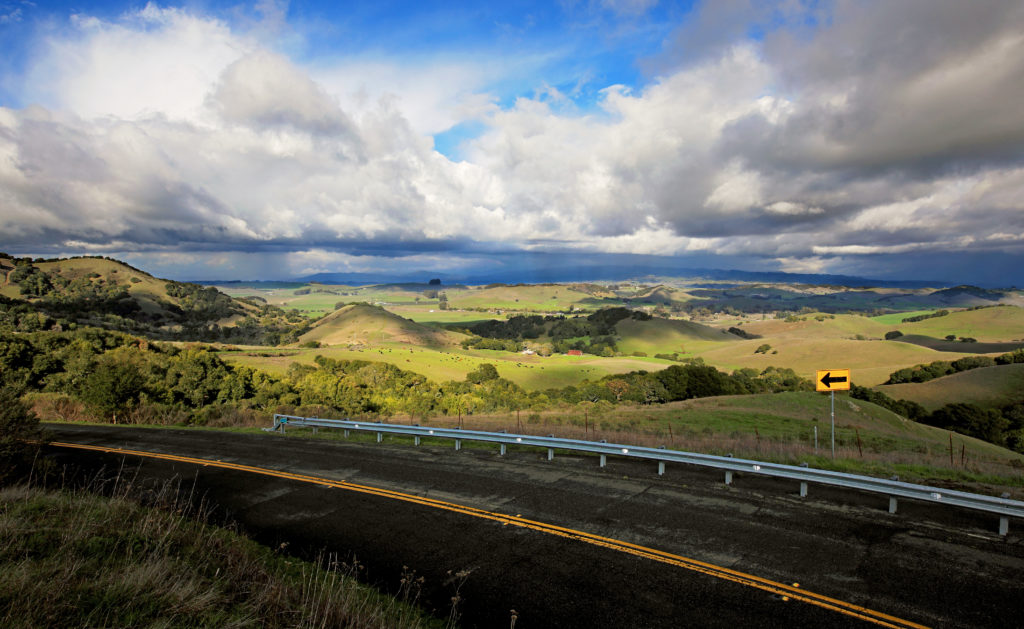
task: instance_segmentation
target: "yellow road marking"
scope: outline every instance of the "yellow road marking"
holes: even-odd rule
[[[659,550],[556,525],[514,516],[380,488],[324,478],[220,461],[168,454],[63,442],[50,442],[52,446],[81,449],[159,459],[205,466],[211,466],[331,487],[412,503],[512,525],[621,552],[690,570],[803,602],[882,626],[897,629],[928,629],[924,625],[802,589],[782,583]]]

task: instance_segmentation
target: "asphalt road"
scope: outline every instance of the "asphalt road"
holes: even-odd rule
[[[598,468],[596,457],[566,455],[547,462],[545,450],[517,451],[498,457],[497,448],[455,450],[446,445],[413,446],[410,441],[383,444],[269,434],[247,435],[206,431],[50,425],[56,441],[206,459],[213,465],[51,446],[50,456],[86,478],[101,469],[146,483],[175,478],[260,542],[310,558],[324,551],[364,565],[367,580],[386,590],[397,590],[404,566],[425,578],[421,603],[442,617],[448,616],[455,595],[463,627],[507,627],[516,609],[516,629],[541,627],[787,627],[905,626],[1002,627],[1019,625],[1024,607],[1024,546],[1016,520],[1008,537],[998,537],[996,517],[901,500],[899,514],[888,514],[886,497],[812,486],[808,498],[799,498],[797,483],[737,474],[733,486],[724,485],[720,472],[677,466],[659,478],[654,464],[610,459],[607,468]],[[300,475],[333,481],[334,486],[273,474]],[[257,467],[264,471],[220,468],[234,464]]]

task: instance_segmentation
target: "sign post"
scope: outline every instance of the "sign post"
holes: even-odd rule
[[[835,421],[834,398],[835,391],[840,390],[850,390],[851,386],[850,373],[850,369],[834,369],[830,370],[817,370],[815,379],[816,391],[823,392],[829,392],[831,397],[831,438],[832,458],[835,459]]]

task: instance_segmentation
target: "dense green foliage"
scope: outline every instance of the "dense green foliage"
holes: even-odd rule
[[[902,319],[902,323],[910,323],[922,321],[933,318],[943,317],[949,315],[949,311],[944,309],[931,313],[907,317]]]
[[[462,343],[465,348],[496,349],[508,351],[517,351],[522,348],[524,341],[544,338],[549,342],[553,351],[559,353],[575,350],[594,355],[611,356],[618,352],[615,340],[615,325],[624,319],[651,320],[650,314],[621,307],[603,309],[584,317],[580,316],[568,318],[562,315],[518,315],[510,317],[506,321],[492,320],[480,322],[469,327],[468,331],[476,336]]]
[[[1019,349],[993,358],[986,356],[969,356],[953,361],[937,361],[927,364],[921,364],[901,369],[892,373],[884,384],[896,384],[912,382],[917,383],[926,382],[941,377],[973,369],[1024,362],[1024,350]]]
[[[31,467],[39,452],[40,444],[45,438],[44,431],[40,428],[38,418],[20,398],[19,389],[9,384],[0,384],[0,486],[22,477]]]
[[[82,403],[93,417],[116,421],[156,423],[209,423],[230,409],[291,413],[297,406],[314,407],[342,416],[451,415],[531,408],[544,409],[553,405],[592,402],[652,404],[715,395],[803,390],[812,390],[811,383],[788,369],[740,370],[730,375],[699,363],[676,365],[660,372],[632,372],[564,388],[529,393],[501,376],[493,365],[483,364],[463,381],[436,382],[386,363],[316,358],[315,365],[293,364],[282,379],[246,367],[230,365],[205,347],[152,343],[126,334],[95,329],[81,329],[73,331],[23,334],[0,333],[0,369],[26,390],[62,395]]]

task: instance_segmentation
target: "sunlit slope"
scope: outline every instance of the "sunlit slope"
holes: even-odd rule
[[[896,324],[890,329],[896,329],[905,334],[915,334],[941,338],[951,335],[974,338],[982,342],[1004,342],[1024,339],[1024,308],[1016,306],[1000,306],[973,310],[951,312],[945,316],[926,319],[918,322]]]
[[[768,337],[855,339],[859,336],[869,339],[881,339],[893,327],[863,316],[844,314],[829,315],[824,313],[813,313],[799,316],[796,321],[787,321],[783,319],[767,319],[760,321],[751,321],[739,327],[747,332]]]
[[[905,399],[917,402],[929,410],[933,410],[949,403],[970,403],[985,407],[999,407],[1012,403],[1024,402],[1024,364],[1019,363],[975,369],[954,374],[922,383],[909,383],[879,386],[875,389],[895,399]]]
[[[641,358],[600,358],[592,356],[572,356],[558,355],[549,357],[531,356],[486,350],[463,350],[457,347],[446,348],[431,348],[394,343],[385,343],[381,345],[358,347],[346,345],[309,349],[277,349],[259,348],[225,351],[221,354],[225,360],[283,376],[291,363],[312,364],[318,355],[340,360],[361,360],[385,362],[425,376],[435,381],[464,380],[467,374],[478,369],[481,364],[488,363],[495,365],[500,375],[531,391],[575,385],[585,380],[597,380],[607,375],[639,370],[655,371],[668,366],[671,362]]]
[[[911,344],[880,340],[891,327],[861,316],[843,315],[817,320],[814,315],[809,315],[798,321],[770,320],[751,322],[742,326],[745,331],[761,335],[760,339],[746,340],[728,345],[696,350],[697,354],[710,364],[729,370],[745,367],[760,369],[770,366],[791,368],[803,377],[812,378],[817,369],[851,368],[853,382],[863,386],[875,386],[887,380],[890,373],[904,367],[940,360],[953,360],[973,353],[939,352]],[[767,344],[771,347],[766,353],[756,353],[757,348]]]
[[[33,263],[35,267],[46,274],[59,276],[69,281],[84,280],[91,282],[104,282],[124,288],[145,314],[167,316],[168,312],[167,303],[183,308],[185,304],[182,298],[171,296],[167,289],[168,284],[179,284],[172,281],[158,278],[118,261],[100,258],[80,257]],[[8,297],[24,298],[18,286],[5,283],[1,292]],[[248,312],[255,311],[255,307],[235,300],[233,306],[239,310]]]
[[[300,343],[316,341],[326,345],[352,344],[371,345],[386,343],[399,343],[427,347],[444,347],[454,344],[457,340],[458,335],[410,321],[381,308],[359,304],[352,304],[338,310],[318,321],[316,325],[299,339]]]
[[[794,438],[813,443],[813,429],[816,425],[823,450],[828,447],[830,424],[829,396],[817,393],[790,392],[786,393],[702,398],[664,405],[655,415],[644,408],[639,411],[654,421],[672,421],[675,431],[688,430],[698,434],[707,429],[717,433],[750,433],[756,429],[763,438]],[[868,402],[841,394],[836,396],[836,413],[837,443],[848,448],[856,448],[857,431],[864,448],[893,453],[944,455],[948,450],[951,432],[908,420]],[[984,459],[995,462],[1024,461],[1024,455],[971,437],[953,433],[958,460],[960,447],[965,446],[965,454],[973,461]]]
[[[570,305],[580,303],[589,298],[589,294],[575,290],[570,285],[502,285],[473,289],[467,289],[452,291],[445,291],[451,308],[490,308],[521,310],[554,311],[567,310]]]
[[[630,318],[621,321],[615,326],[618,339],[616,343],[621,353],[628,354],[635,352],[642,352],[652,356],[659,354],[683,353],[715,347],[721,344],[730,344],[740,341],[740,337],[718,329],[698,323],[688,321],[664,319],[656,317],[645,321]]]

